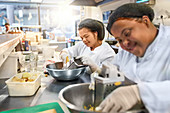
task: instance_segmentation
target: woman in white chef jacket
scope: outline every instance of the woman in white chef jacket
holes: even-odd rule
[[[105,100],[101,103],[97,109],[99,109],[104,112],[108,112],[112,113],[117,112],[123,112],[130,109],[137,104],[143,104],[147,110],[151,113],[170,113],[170,45],[169,47],[170,41],[170,26],[160,25],[158,30],[152,23],[154,17],[154,13],[152,9],[148,5],[144,4],[129,3],[121,6],[116,9],[114,13],[111,14],[107,28],[108,31],[118,40],[122,50],[115,56],[113,63],[127,78],[138,84],[135,85],[120,87],[115,90],[107,96]],[[114,73],[118,73],[117,69]]]
[[[90,73],[95,71],[99,71],[99,67],[105,62],[111,62],[113,59],[115,55],[115,53],[113,49],[111,48],[109,44],[103,41],[105,34],[104,26],[103,23],[97,20],[91,19],[86,19],[82,21],[81,21],[78,27],[79,35],[82,40],[83,41],[76,44],[76,45],[69,48],[66,48],[61,51],[60,55],[62,60],[66,61],[66,57],[69,56],[69,58],[77,57],[81,58],[82,61],[84,65],[87,65],[91,68],[86,70]]]

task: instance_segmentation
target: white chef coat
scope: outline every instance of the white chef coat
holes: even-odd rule
[[[87,56],[91,58],[98,66],[102,66],[100,65],[105,62],[109,62],[113,61],[115,54],[114,50],[112,49],[108,43],[104,42],[102,42],[102,44],[94,49],[92,52],[89,46],[88,48],[83,42],[80,42],[75,45],[69,48],[63,49],[66,50],[68,52],[71,57],[83,56]]]
[[[147,49],[143,57],[142,58],[138,58],[134,55],[122,49],[119,52],[115,57],[113,63],[119,67],[120,71],[124,72],[126,77],[135,82],[139,84],[138,85],[141,97],[143,102],[150,113],[170,113],[170,26],[166,26],[160,25],[159,33],[158,34],[156,38]]]

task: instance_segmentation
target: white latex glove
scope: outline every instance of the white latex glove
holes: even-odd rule
[[[67,60],[67,56],[69,60],[70,58],[69,53],[66,51],[61,51],[60,56],[61,60],[65,63],[69,62]]]
[[[95,63],[94,62],[90,57],[86,56],[79,56],[75,58],[77,59],[81,59],[81,60],[83,64],[84,65],[88,65],[90,67],[91,71],[91,72],[95,72],[95,71],[99,73],[101,72],[101,70],[99,66]]]
[[[106,61],[103,65],[102,63],[102,70],[101,68],[102,72],[101,70],[101,75],[106,78],[117,79],[117,77],[124,76],[124,74],[118,70],[117,66],[114,65],[108,62],[106,64]]]
[[[109,113],[122,112],[126,111],[130,109],[137,104],[140,104],[141,103],[141,99],[139,93],[137,85],[130,85],[132,86],[128,86],[120,87],[118,88],[108,95],[96,109],[96,110]]]

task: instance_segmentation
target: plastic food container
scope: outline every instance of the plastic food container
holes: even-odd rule
[[[34,81],[28,82],[17,82],[19,81],[15,82],[11,80],[15,77],[21,78],[23,74],[24,73],[19,73],[16,75],[15,75],[6,81],[4,82],[7,84],[10,97],[11,96],[30,96],[34,95],[37,90],[40,86],[41,82],[41,74],[39,73],[33,72],[35,73],[31,72],[33,73],[29,72],[32,74],[37,74],[37,76]]]

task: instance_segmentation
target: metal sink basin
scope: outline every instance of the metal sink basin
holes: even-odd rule
[[[59,94],[59,99],[67,106],[71,113],[81,113],[79,112],[86,113],[96,113],[98,112],[88,111],[90,105],[93,106],[93,93],[94,95],[93,91],[90,91],[89,88],[89,83],[80,83],[82,84],[78,84],[70,85],[62,89]],[[136,110],[132,110],[127,112],[128,113],[149,113],[144,109],[140,109]],[[84,109],[84,106],[88,107],[86,108],[88,109]],[[101,103],[97,103],[98,105]]]

